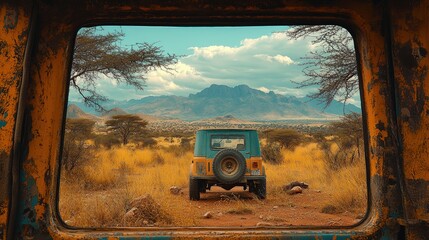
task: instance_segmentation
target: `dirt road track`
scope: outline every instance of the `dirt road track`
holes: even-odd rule
[[[197,201],[190,201],[193,210],[198,212],[201,217],[198,221],[198,226],[206,226],[210,227],[215,226],[226,226],[230,227],[235,226],[239,227],[263,225],[271,226],[349,226],[359,222],[364,213],[354,213],[346,211],[345,212],[332,214],[322,213],[321,210],[329,201],[330,195],[313,189],[304,190],[303,194],[291,195],[279,194],[279,196],[269,196],[264,200],[259,200],[252,194],[247,191],[243,191],[241,187],[236,187],[229,191],[216,187],[212,187],[212,190],[201,194],[201,200]],[[212,218],[204,218],[203,215],[208,212],[211,212]],[[186,188],[182,197],[187,198],[188,193]]]

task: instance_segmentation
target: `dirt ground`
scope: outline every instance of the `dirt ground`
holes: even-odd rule
[[[200,201],[189,201],[188,188],[182,189],[181,193],[177,195],[172,194],[168,191],[163,205],[172,215],[175,220],[171,223],[158,223],[152,226],[170,226],[217,227],[249,227],[262,226],[269,227],[308,226],[350,226],[359,222],[364,216],[364,212],[340,211],[334,211],[330,213],[322,213],[322,209],[331,203],[331,193],[314,189],[304,189],[302,193],[294,195],[289,195],[283,192],[268,194],[267,199],[259,201],[253,193],[245,192],[242,187],[236,187],[228,191],[218,187],[213,187],[210,191],[201,194]],[[102,191],[88,191],[78,198],[78,203],[92,208],[78,208],[71,213],[67,214],[62,213],[63,219],[67,224],[77,227],[119,227],[124,226],[123,216],[119,215],[115,217],[117,221],[111,219],[103,212],[91,211],[98,209],[105,210],[105,207],[115,208],[113,200],[124,194],[124,190],[113,191],[109,190]],[[82,219],[93,219],[82,223]]]
[[[198,219],[198,226],[215,226],[219,227],[226,226],[349,226],[358,223],[364,215],[364,213],[355,213],[347,211],[333,214],[322,213],[321,209],[326,206],[326,202],[329,202],[329,193],[325,193],[318,190],[304,189],[303,193],[294,195],[285,195],[282,197],[273,197],[267,196],[266,200],[259,200],[252,194],[239,187],[226,191],[218,187],[212,187],[211,191],[207,191],[207,193],[201,193],[201,200],[197,201],[189,201],[193,207],[191,211],[196,211],[198,216],[202,216]],[[186,188],[181,197],[188,198],[188,193]],[[205,218],[204,215],[210,211],[211,218]]]

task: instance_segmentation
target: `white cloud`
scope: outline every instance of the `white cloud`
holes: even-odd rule
[[[274,56],[271,56],[263,54],[256,54],[258,55],[254,55],[254,57],[258,58],[271,62],[277,62],[283,64],[289,65],[294,63],[294,61],[290,58],[287,56],[285,56],[278,54]]]
[[[292,82],[299,82],[305,79],[302,73],[302,66],[298,64],[300,57],[302,57],[308,52],[309,40],[289,40],[284,33],[271,33],[273,34],[260,36],[259,38],[243,39],[238,47],[214,45],[206,47],[194,47],[190,48],[193,52],[189,55],[181,58],[179,62],[171,67],[176,71],[167,72],[159,70],[151,72],[147,75],[148,83],[146,94],[172,94],[186,96],[190,93],[195,93],[213,84],[222,84],[230,86],[235,86],[241,84],[246,84],[254,88],[266,90],[269,89],[279,93],[283,93],[305,95],[306,90],[302,89],[297,89],[297,84]]]
[[[194,51],[194,55],[200,56],[203,58],[212,59],[215,57],[225,57],[233,55],[239,50],[236,48],[225,46],[210,46],[208,47],[194,47],[190,49]]]
[[[222,84],[230,86],[245,84],[265,92],[273,91],[280,94],[289,94],[297,96],[304,96],[311,90],[302,88],[297,89],[297,83],[305,79],[302,73],[302,67],[299,63],[300,58],[306,55],[310,49],[317,47],[312,45],[310,41],[305,39],[297,40],[289,40],[284,33],[274,33],[256,38],[243,39],[238,47],[214,45],[206,47],[191,47],[192,54],[181,58],[177,63],[171,66],[173,71],[156,70],[145,74],[147,86],[143,91],[132,91],[132,87],[121,84],[116,85],[115,81],[108,80],[104,77],[99,81],[99,92],[109,94],[109,98],[121,100],[135,98],[139,98],[150,95],[173,95],[186,96],[191,93],[195,93],[213,84]],[[70,96],[76,96],[75,92]]]
[[[360,108],[361,108],[361,102],[360,95],[361,94],[357,93],[353,95],[352,98],[349,98],[346,103],[349,103],[354,105]]]
[[[276,94],[287,95],[291,95],[297,97],[304,97],[309,94],[307,93],[309,92],[308,90],[304,90],[301,88],[292,88],[284,87],[280,87],[274,91]]]
[[[264,86],[273,89],[283,86],[295,89],[296,85],[290,81],[300,81],[302,78],[302,66],[296,64],[294,59],[298,59],[303,56],[307,52],[309,41],[290,41],[284,33],[274,33],[270,35],[264,35],[258,38],[242,40],[240,45],[236,47],[222,46],[196,47],[192,48],[193,53],[180,60],[185,64],[192,66],[200,75],[200,79],[207,83],[206,88],[210,83],[225,84],[231,86],[242,84],[246,84],[252,87],[257,88]]]
[[[267,88],[265,87],[258,87],[260,88],[256,88],[259,90],[266,93],[269,93],[271,91]]]

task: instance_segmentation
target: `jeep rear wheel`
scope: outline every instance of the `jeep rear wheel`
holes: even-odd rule
[[[214,158],[213,163],[213,172],[219,182],[226,184],[232,184],[237,182],[244,176],[246,169],[246,161],[244,157],[240,152],[235,149],[225,149],[218,152]]]
[[[189,196],[190,200],[200,200],[200,194],[199,181],[198,179],[194,179],[190,178],[189,181]]]

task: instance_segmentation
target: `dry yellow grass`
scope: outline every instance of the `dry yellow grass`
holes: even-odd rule
[[[326,177],[324,172],[325,166],[323,159],[323,152],[318,148],[316,143],[309,143],[311,144],[296,147],[294,151],[283,149],[282,153],[285,161],[280,165],[275,165],[267,163],[266,162],[267,186],[270,193],[277,192],[279,187],[293,181],[303,181],[309,183],[311,187],[316,188],[322,187],[320,180]]]
[[[95,157],[82,168],[81,179],[73,181],[62,175],[59,206],[62,217],[68,224],[81,227],[98,226],[121,226],[122,217],[128,209],[130,200],[145,194],[150,194],[173,219],[172,225],[179,226],[194,226],[199,218],[193,210],[196,204],[182,197],[178,197],[169,193],[169,187],[174,186],[186,188],[188,184],[189,166],[193,155],[192,151],[178,152],[177,145],[181,142],[175,139],[173,143],[164,141],[164,138],[158,138],[157,142],[159,147],[155,149],[139,149],[125,146],[108,149],[97,149]],[[283,149],[284,163],[280,165],[266,164],[268,199],[280,198],[285,200],[289,196],[280,190],[282,186],[293,181],[303,181],[309,184],[310,188],[328,192],[332,197],[326,204],[334,205],[337,209],[363,211],[366,205],[366,184],[365,167],[362,160],[348,168],[342,169],[333,173],[327,167],[324,160],[324,155],[315,142],[299,146],[292,151]],[[232,210],[252,210],[253,206],[238,200],[232,206]]]

